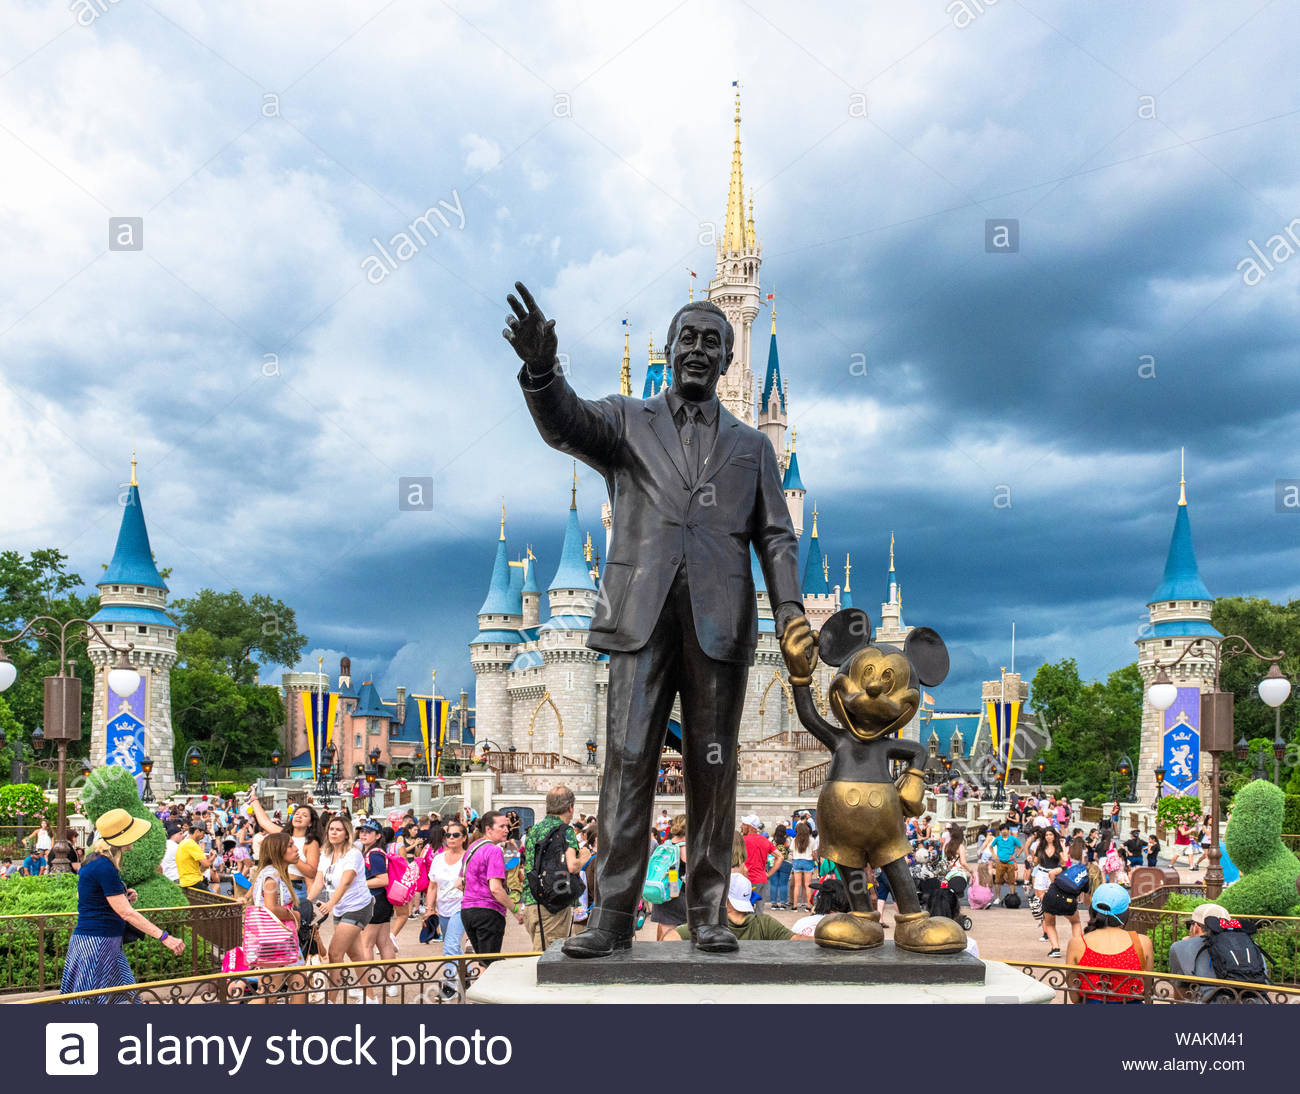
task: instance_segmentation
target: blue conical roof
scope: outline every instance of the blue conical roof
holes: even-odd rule
[[[774,330],[770,337],[769,354],[766,374],[761,395],[761,411],[768,411],[771,398],[775,394],[777,406],[781,411],[785,410],[785,398],[780,370],[776,335]]]
[[[756,593],[766,591],[765,578],[758,557],[751,545],[751,571],[752,577],[755,587]]]
[[[540,586],[537,578],[538,568],[536,559],[532,559],[528,561],[527,575],[522,588],[522,593],[533,594],[541,594]]]
[[[510,584],[511,580],[505,539],[503,537],[498,540],[490,588],[478,614],[517,614],[517,609],[512,609]]]
[[[1179,503],[1162,581],[1151,598],[1150,603],[1183,599],[1212,599],[1199,574],[1192,542],[1187,506],[1184,501]]]
[[[395,720],[395,715],[382,702],[378,692],[372,682],[366,680],[359,689],[357,706],[353,712],[353,716],[362,716]]]
[[[642,398],[646,400],[667,387],[672,387],[673,377],[671,366],[661,362],[654,362],[648,366],[644,384]]]
[[[829,586],[823,568],[823,556],[815,527],[810,541],[808,554],[805,565],[802,586],[802,592],[807,595],[825,595],[829,593]]]
[[[510,614],[522,614],[522,595],[524,579],[523,566],[509,565],[509,595]]]
[[[589,564],[585,558],[583,547],[583,538],[580,530],[575,502],[570,508],[559,565],[547,591],[562,589],[595,589],[596,587],[591,577]]]
[[[851,591],[847,588],[846,588],[841,591],[841,596],[840,605],[842,610],[845,609],[852,608],[853,604]]]
[[[786,469],[783,481],[783,490],[792,490],[807,491],[801,479],[796,454],[792,449],[790,453],[789,462]]]
[[[132,584],[167,589],[154,563],[147,529],[141,505],[138,486],[133,483],[128,489],[124,504],[121,524],[113,557],[99,585],[114,584]]]

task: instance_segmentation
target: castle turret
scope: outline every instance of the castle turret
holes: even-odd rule
[[[479,725],[489,737],[509,726],[509,703],[507,689],[507,671],[515,655],[515,648],[521,641],[519,627],[523,625],[522,589],[518,606],[511,589],[510,567],[505,536],[505,507],[503,502],[499,537],[489,590],[478,614],[479,631],[469,644],[471,665],[476,677],[475,706]],[[508,745],[499,736],[495,738],[504,748]]]
[[[791,431],[791,441],[783,481],[783,489],[796,537],[801,539],[803,528],[803,512],[806,490],[800,476],[796,450],[797,431]]]
[[[528,628],[538,626],[540,619],[540,587],[537,577],[536,559],[529,544],[526,550],[524,561],[525,565],[524,583],[521,594],[522,626]]]
[[[886,585],[886,600],[882,603],[879,623],[876,629],[877,640],[889,644],[901,645],[912,628],[905,626],[901,614],[901,588],[895,566],[895,537],[891,531],[889,563]]]
[[[584,551],[584,540],[579,523],[576,502],[577,479],[575,466],[570,507],[559,565],[548,588],[549,608],[552,616],[567,614],[594,616],[596,589]]]
[[[752,324],[760,308],[759,269],[761,265],[761,247],[757,244],[753,221],[752,195],[748,219],[745,212],[740,130],[740,96],[736,91],[734,121],[735,129],[728,195],[723,231],[717,242],[715,274],[709,285],[707,298],[723,310],[733,327],[735,336],[732,361],[726,374],[720,378],[717,390],[718,397],[731,413],[747,424],[754,425],[754,379],[751,364],[751,344]]]
[[[1205,639],[1174,668],[1165,668],[1179,692],[1171,709],[1162,712],[1144,700],[1140,753],[1138,760],[1138,801],[1146,802],[1155,796],[1154,770],[1158,765],[1166,768],[1162,793],[1199,795],[1201,776],[1208,771],[1208,762],[1203,763],[1200,736],[1200,694],[1214,688],[1214,645],[1222,636],[1210,623],[1214,600],[1201,579],[1192,541],[1184,470],[1180,475],[1180,490],[1173,528],[1161,581],[1148,603],[1149,623],[1136,643],[1139,647],[1138,666],[1144,682],[1144,699],[1157,674],[1157,663],[1168,667],[1199,639]]]
[[[840,598],[840,610],[847,609],[853,607],[851,592],[850,576],[852,567],[850,555],[846,553],[844,568],[845,579]]]
[[[776,308],[774,294],[768,294],[771,301],[771,332],[766,373],[760,393],[757,421],[759,430],[767,437],[778,455],[783,454],[785,445],[785,433],[787,425],[786,392],[781,374],[776,335]]]
[[[91,619],[104,633],[104,638],[116,646],[132,646],[127,658],[142,677],[136,693],[121,699],[107,687],[108,673],[118,658],[90,631],[88,655],[94,669],[90,762],[93,767],[108,764],[126,767],[142,783],[141,761],[147,757],[153,760],[152,785],[156,793],[168,793],[175,784],[173,757],[174,738],[170,705],[170,672],[176,661],[177,624],[166,612],[168,590],[154,561],[142,507],[133,454],[130,486],[122,497],[123,511],[114,555],[98,586],[101,606]]]

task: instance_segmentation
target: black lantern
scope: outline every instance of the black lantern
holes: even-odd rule
[[[1280,763],[1285,756],[1287,744],[1280,736],[1276,736],[1273,742],[1273,753],[1276,761]]]
[[[144,782],[141,794],[141,801],[146,804],[151,803],[155,800],[151,787],[151,776],[154,765],[153,759],[146,755],[141,762],[141,770],[144,778]]]
[[[595,765],[597,761],[597,745],[594,739],[588,739],[586,742],[587,763],[590,765]]]
[[[377,778],[377,772],[376,767],[373,763],[367,767],[365,775],[366,781],[372,791]]]
[[[43,750],[45,743],[45,735],[42,726],[38,724],[34,729],[32,733],[31,742],[34,749],[38,752]]]
[[[381,752],[377,745],[369,752],[368,757],[372,765],[377,765],[381,756]]]
[[[80,769],[80,774],[83,780],[89,777],[91,773],[91,769],[88,761],[83,760]]]
[[[1156,790],[1155,802],[1152,808],[1156,808],[1162,796],[1162,789],[1163,783],[1166,773],[1163,766],[1157,766],[1154,771]]]
[[[191,745],[185,755],[182,770],[182,791],[188,791],[193,789],[192,783],[197,778],[200,782],[200,793],[208,794],[208,788],[206,774],[206,764],[202,753],[197,745]]]
[[[1244,761],[1248,758],[1249,752],[1249,741],[1243,736],[1236,741],[1235,752],[1236,758],[1240,761]]]

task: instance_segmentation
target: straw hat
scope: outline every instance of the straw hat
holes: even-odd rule
[[[118,808],[107,811],[94,823],[98,836],[111,846],[124,847],[131,845],[149,832],[152,823],[148,820],[132,817],[125,809]]]

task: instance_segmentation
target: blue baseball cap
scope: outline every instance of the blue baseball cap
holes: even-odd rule
[[[1128,891],[1120,885],[1113,883],[1106,883],[1097,888],[1092,894],[1090,903],[1092,909],[1099,913],[1115,917],[1121,916],[1129,910],[1130,904],[1130,896]]]

